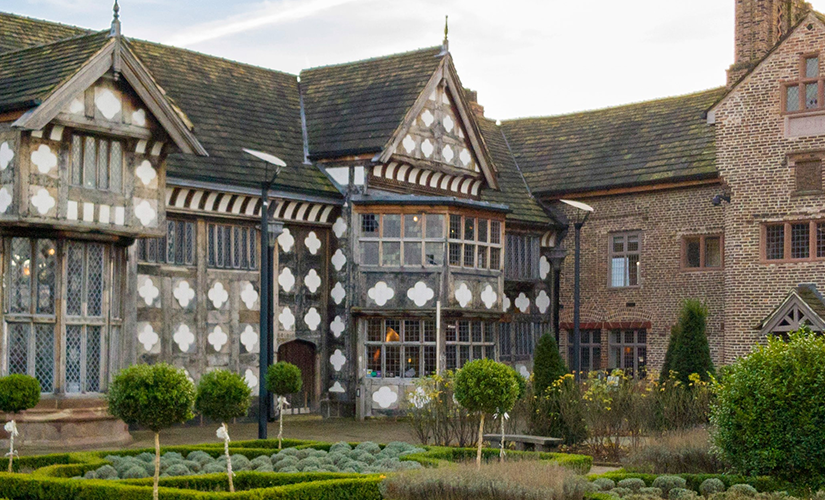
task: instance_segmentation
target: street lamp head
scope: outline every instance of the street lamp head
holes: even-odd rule
[[[582,225],[594,210],[591,206],[581,202],[569,200],[561,199],[560,202],[576,209],[570,216],[571,221],[576,225]]]
[[[260,151],[243,148],[244,152],[255,157],[260,160],[278,167],[285,167],[286,163],[281,159],[273,155],[266,153]]]

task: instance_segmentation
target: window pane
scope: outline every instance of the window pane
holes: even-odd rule
[[[400,368],[401,366],[401,345],[388,345],[384,347],[385,351],[385,365],[386,373],[384,374],[384,378],[397,377],[401,376]]]
[[[464,247],[464,254],[463,267],[474,267],[475,245],[465,244]]]
[[[494,247],[490,247],[490,269],[501,270],[500,248]]]
[[[638,285],[639,281],[640,267],[639,255],[629,255],[627,259],[628,273],[628,286],[634,286]]]
[[[461,216],[457,215],[450,215],[450,219],[449,236],[450,239],[461,239]]]
[[[627,252],[639,252],[639,235],[633,235],[631,236],[627,236]]]
[[[810,243],[810,225],[806,223],[791,224],[791,259],[803,259],[809,257]]]
[[[161,259],[168,263],[175,263],[175,254],[176,236],[177,230],[175,221],[167,220],[167,233],[165,249],[165,259]]]
[[[368,376],[373,377],[382,377],[381,362],[381,358],[382,350],[381,346],[371,346],[367,346],[367,362]]]
[[[473,241],[475,238],[475,219],[470,217],[466,217],[464,223],[464,233],[463,238],[466,240]]]
[[[405,378],[414,378],[420,376],[420,361],[421,346],[405,346],[404,348],[405,360],[403,376]]]
[[[436,342],[435,322],[431,321],[424,321],[424,342]]]
[[[103,281],[104,269],[103,259],[104,257],[104,249],[102,245],[93,244],[87,246],[88,252],[87,289],[87,316],[102,316]]]
[[[421,242],[404,242],[404,264],[408,266],[421,266]]]
[[[766,226],[766,258],[769,260],[779,260],[784,259],[784,224],[775,224]]]
[[[486,243],[488,240],[488,220],[484,219],[478,219],[478,230],[477,228],[478,236],[478,241]]]
[[[429,376],[435,374],[436,370],[437,356],[436,346],[427,345],[423,346],[424,364],[422,376]]]
[[[800,109],[799,96],[799,87],[795,85],[786,87],[786,110],[789,112],[797,111]]]
[[[35,327],[35,371],[34,376],[39,380],[41,387],[41,392],[52,392],[54,388],[54,325],[50,324],[37,324]]]
[[[457,342],[457,327],[455,323],[448,323],[446,327],[445,337],[447,342]]]
[[[363,235],[378,236],[379,227],[378,216],[375,214],[361,214],[361,230]]]
[[[400,238],[401,234],[401,216],[398,214],[385,214],[382,216],[383,222],[383,238]]]
[[[367,265],[379,265],[379,242],[375,241],[376,242],[361,242],[361,254],[362,264]]]
[[[419,320],[404,320],[404,335],[403,342],[415,342],[417,343],[421,341],[421,332],[420,328],[421,324]]]
[[[71,176],[71,183],[75,185],[81,185],[82,181],[82,147],[82,137],[77,135],[73,135],[72,140],[71,155],[72,153]]]
[[[477,266],[479,269],[483,269],[487,268],[487,247],[482,245],[478,245],[477,250]]]
[[[37,299],[37,313],[42,314],[55,314],[54,302],[55,298],[56,248],[55,243],[51,240],[42,239],[37,241],[37,291],[36,295]]]
[[[8,369],[10,374],[28,374],[28,356],[29,344],[30,324],[12,323],[8,325],[9,331],[9,341],[8,350],[9,362]]]
[[[470,361],[470,345],[459,345],[459,355],[458,366],[459,368],[463,367],[466,362]]]
[[[815,78],[819,76],[819,64],[818,57],[810,57],[806,59],[806,78]]]
[[[500,221],[491,221],[490,232],[490,242],[494,244],[501,244],[501,225]]]
[[[400,266],[400,242],[383,242],[382,244],[383,248],[382,263],[383,266]]]
[[[401,341],[400,332],[401,328],[400,325],[400,321],[396,320],[385,320],[385,336],[383,340],[386,342],[392,342],[396,343]]]
[[[85,365],[86,371],[86,383],[85,392],[100,392],[100,386],[101,347],[101,326],[87,326],[86,353]]]
[[[611,287],[620,287],[627,286],[626,278],[627,259],[623,257],[614,257],[611,261]]]
[[[814,109],[818,107],[818,86],[817,82],[812,84],[805,84],[806,100],[806,109]]]
[[[472,342],[477,343],[482,342],[483,337],[482,328],[482,324],[479,322],[473,322],[471,325],[472,338]]]
[[[440,214],[426,214],[426,238],[444,238],[444,216]]]
[[[495,324],[490,322],[483,323],[484,331],[484,342],[490,343],[494,343],[494,332]]]
[[[113,141],[111,144],[110,157],[110,189],[113,191],[120,191],[122,182],[122,148],[121,143],[117,141]]]
[[[208,247],[207,251],[208,257],[208,266],[216,266],[217,264],[215,256],[216,252],[216,238],[215,229],[216,229],[214,224],[210,224],[207,231],[208,243]]]
[[[80,316],[82,312],[83,270],[84,270],[83,259],[83,247],[77,243],[70,243],[68,247],[67,264],[67,295],[66,299],[67,315]]]
[[[458,342],[470,342],[470,325],[469,321],[458,321]]]
[[[383,324],[382,320],[372,319],[367,322],[367,342],[379,342],[383,341]]]
[[[455,266],[461,266],[462,245],[459,243],[449,243],[449,264]]]
[[[81,348],[82,344],[81,335],[83,326],[78,325],[68,325],[66,328],[66,345],[65,349],[66,353],[65,365],[66,393],[77,393],[81,392]]]
[[[99,148],[97,157],[98,163],[98,188],[103,189],[108,189],[109,185],[109,167],[108,162],[109,158],[108,143],[107,141],[98,141],[98,148]]]
[[[444,257],[444,243],[440,242],[427,242],[425,245],[425,264],[437,266],[443,265]]]
[[[10,308],[11,312],[26,313],[30,313],[31,301],[31,289],[32,257],[31,240],[24,238],[12,238],[11,249],[10,269],[11,277],[10,281],[12,290]]]
[[[423,216],[420,214],[409,214],[404,216],[404,238],[422,238],[422,232]]]
[[[721,237],[705,237],[705,267],[721,267],[722,263],[721,248]]]
[[[446,369],[453,370],[457,368],[457,345],[446,345],[445,348],[445,353]]]
[[[613,253],[623,253],[624,251],[624,236],[614,236],[613,239]]]
[[[96,171],[97,167],[96,162],[96,148],[95,139],[92,137],[84,137],[84,186],[87,187],[94,188],[96,181]]]
[[[700,259],[701,247],[699,238],[690,238],[685,240],[685,266],[689,268],[696,268],[700,267]]]
[[[825,257],[825,223],[818,223],[817,226],[817,243],[816,241],[817,249],[817,258]]]

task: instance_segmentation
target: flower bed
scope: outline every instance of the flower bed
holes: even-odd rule
[[[379,485],[383,477],[375,471],[389,472],[424,466],[431,467],[445,463],[471,460],[475,455],[475,448],[416,447],[403,443],[380,445],[372,443],[330,443],[310,441],[284,440],[284,451],[277,452],[277,440],[233,442],[229,448],[234,468],[236,459],[240,469],[234,476],[236,494],[227,493],[228,481],[221,459],[224,450],[221,443],[161,448],[167,462],[162,461],[164,476],[160,478],[160,494],[162,498],[207,500],[223,498],[252,499],[286,499],[311,498],[315,500],[380,499]],[[50,499],[149,499],[152,493],[152,480],[149,472],[153,450],[137,449],[108,452],[82,452],[23,457],[14,462],[15,470],[26,474],[0,473],[0,498],[45,500]],[[586,456],[549,453],[508,452],[509,457],[552,461],[581,473],[589,471],[592,459]],[[497,459],[499,450],[490,448],[482,453],[487,460]],[[97,479],[98,471],[105,467],[103,476],[111,479]],[[136,465],[142,470],[128,474]],[[0,468],[7,467],[7,463],[0,459]],[[332,465],[345,472],[332,472]],[[290,466],[280,464],[285,461],[291,462]],[[89,479],[76,479],[84,475]]]

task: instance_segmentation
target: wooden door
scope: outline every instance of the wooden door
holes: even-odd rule
[[[300,393],[291,395],[287,398],[290,403],[291,413],[299,413],[306,412],[315,407],[315,382],[316,360],[316,350],[314,345],[308,342],[296,340],[281,345],[278,350],[278,361],[285,361],[294,364],[301,370],[302,376],[302,389]]]

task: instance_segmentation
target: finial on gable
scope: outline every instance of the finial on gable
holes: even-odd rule
[[[120,37],[121,33],[121,26],[119,18],[119,11],[120,9],[118,4],[118,0],[115,0],[113,8],[113,19],[110,33],[110,37]]]
[[[448,31],[448,15],[445,15],[445,19],[444,38],[442,44],[442,53],[446,53],[449,52]]]

